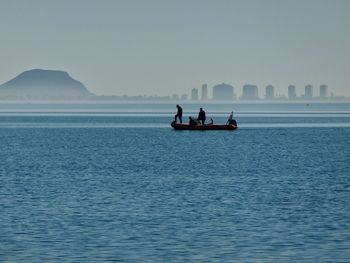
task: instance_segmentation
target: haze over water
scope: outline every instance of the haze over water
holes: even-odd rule
[[[196,116],[201,105],[206,110],[208,118],[213,117],[215,123],[224,123],[232,109],[240,127],[234,131],[212,131],[208,132],[174,131],[170,126],[175,110],[175,103],[125,103],[121,102],[87,103],[18,103],[9,102],[0,104],[0,134],[2,149],[0,157],[0,260],[7,262],[85,262],[108,261],[137,262],[224,262],[237,261],[260,262],[346,262],[350,257],[350,187],[349,179],[350,147],[350,103],[221,103],[183,103],[184,116]]]
[[[56,1],[34,0],[0,0],[0,262],[267,262],[350,262],[350,244],[350,4],[349,0],[226,0],[128,1],[64,0]],[[196,117],[201,106],[206,111],[208,123],[212,117],[214,124],[224,124],[232,111],[239,128],[233,131],[176,131],[169,125],[174,119],[177,102],[183,107],[185,124],[190,116]]]

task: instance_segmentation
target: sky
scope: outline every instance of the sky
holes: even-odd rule
[[[256,84],[259,88],[259,95],[263,97],[265,85],[273,84],[279,94],[286,94],[288,84],[295,84],[299,95],[303,94],[305,85],[310,84],[314,86],[316,96],[319,84],[327,84],[334,94],[350,96],[350,1],[346,0],[172,0],[99,0],[29,0],[0,0],[0,83],[5,82],[22,72],[34,68],[51,69],[67,71],[72,77],[84,83],[89,90],[99,95],[165,95],[189,93],[192,88],[200,88],[205,82],[210,87],[223,82],[233,85],[236,93],[241,94],[243,84]]]

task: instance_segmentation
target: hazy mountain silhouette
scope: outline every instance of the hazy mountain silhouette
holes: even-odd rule
[[[11,80],[1,85],[0,86],[0,99],[39,100],[50,100],[61,99],[65,100],[69,99],[73,100],[78,99],[87,99],[95,97],[94,93],[89,92],[85,86],[80,82],[70,77],[68,73],[63,71],[50,70],[36,69],[26,71],[20,74]]]

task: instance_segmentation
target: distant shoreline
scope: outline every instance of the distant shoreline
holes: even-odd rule
[[[232,104],[278,104],[311,104],[315,103],[319,104],[340,103],[350,103],[350,97],[345,99],[341,99],[317,100],[318,99],[312,100],[266,100],[262,99],[258,100],[182,100],[160,99],[99,99],[63,100],[20,100],[0,99],[0,104],[10,104],[14,103],[25,104],[38,104],[57,103],[64,104],[85,103],[89,104],[108,103],[118,103],[122,104],[133,103],[140,103],[149,104],[154,103],[177,104]]]

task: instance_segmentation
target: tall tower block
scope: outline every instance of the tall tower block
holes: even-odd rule
[[[191,90],[191,99],[194,100],[198,100],[199,96],[198,95],[198,89],[194,88]]]
[[[271,100],[275,98],[275,90],[274,86],[270,85],[266,86],[265,94],[265,98],[268,100]]]
[[[291,100],[295,100],[297,97],[296,91],[296,87],[293,85],[289,85],[288,88],[288,99]]]
[[[201,93],[201,100],[207,100],[208,98],[208,91],[207,84],[203,84],[202,86]]]
[[[306,85],[305,88],[305,92],[304,97],[307,99],[312,99],[313,95],[313,89],[312,85]]]
[[[320,85],[320,97],[321,99],[325,99],[328,98],[329,94],[328,96],[328,86],[326,85]]]
[[[258,92],[258,87],[255,85],[251,85],[247,84],[243,86],[243,90],[242,97],[243,100],[257,100],[259,99]]]
[[[215,85],[213,88],[213,100],[233,100],[234,98],[234,87],[228,84],[223,83],[221,84]]]

